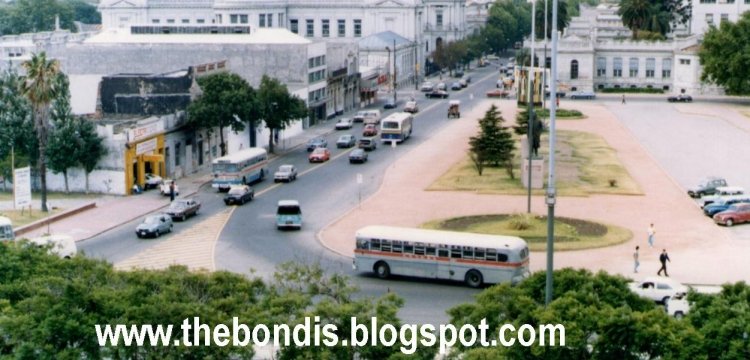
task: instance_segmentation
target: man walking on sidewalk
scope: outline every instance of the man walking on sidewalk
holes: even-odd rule
[[[640,264],[639,259],[639,246],[636,246],[635,251],[633,255],[634,261],[634,273],[638,273],[638,269]]]
[[[667,269],[666,264],[669,260],[670,263],[671,261],[666,251],[666,249],[663,249],[663,250],[659,258],[659,259],[661,263],[661,267],[657,273],[658,276],[661,276],[661,272],[664,271],[665,276],[668,277]]]
[[[624,93],[622,96],[622,104],[626,104],[626,99]]]
[[[653,247],[655,231],[655,228],[653,223],[652,222],[647,230],[648,238],[648,243],[650,247]]]
[[[175,195],[175,185],[173,180],[170,184],[169,188],[170,198],[170,202],[174,201]]]

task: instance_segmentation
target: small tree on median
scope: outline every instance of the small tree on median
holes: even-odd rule
[[[70,99],[69,82],[67,76],[63,73],[59,73],[55,81],[57,90],[51,107],[50,116],[53,126],[49,134],[48,144],[46,148],[48,165],[51,170],[56,173],[62,173],[64,177],[65,188],[65,192],[69,194],[68,170],[78,164],[77,153],[80,143],[74,117],[71,110],[70,103]]]
[[[98,135],[96,131],[96,127],[94,123],[83,118],[78,118],[75,123],[80,142],[80,146],[77,153],[76,158],[80,165],[84,170],[86,175],[85,180],[86,193],[89,193],[89,174],[94,170],[100,159],[107,154],[107,149],[103,143],[103,138]]]
[[[470,157],[474,163],[481,177],[484,166],[505,166],[510,178],[514,179],[512,166],[513,152],[515,147],[510,130],[501,124],[505,121],[502,117],[496,106],[492,105],[483,118],[479,120],[480,129],[480,133],[476,136],[470,138]]]
[[[276,79],[263,75],[257,94],[257,102],[259,106],[260,112],[259,116],[264,120],[266,126],[269,130],[269,152],[274,152],[274,135],[279,131],[284,129],[292,123],[304,117],[308,114],[305,102],[290,93],[285,85],[281,83]]]

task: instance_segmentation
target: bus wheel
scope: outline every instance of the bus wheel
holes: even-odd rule
[[[247,184],[246,177],[243,176],[242,183],[242,185],[246,185]]]
[[[483,278],[480,272],[476,270],[471,270],[466,273],[465,278],[465,282],[468,286],[473,288],[477,288],[481,286],[483,282]]]
[[[261,181],[263,180],[265,176],[264,169],[261,169],[260,173],[260,177],[259,177]]]
[[[390,270],[389,266],[386,262],[380,261],[375,264],[374,271],[379,278],[384,279],[388,278],[390,275]]]

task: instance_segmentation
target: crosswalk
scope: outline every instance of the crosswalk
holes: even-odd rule
[[[233,212],[234,206],[204,220],[192,219],[188,221],[198,221],[182,232],[169,237],[168,239],[129,258],[115,264],[115,268],[121,270],[128,270],[136,268],[145,269],[164,269],[172,265],[185,265],[191,270],[215,271],[214,254],[215,245],[221,231]]]

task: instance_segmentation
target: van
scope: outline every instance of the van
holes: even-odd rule
[[[298,201],[294,200],[280,200],[277,207],[276,222],[277,228],[279,230],[288,228],[297,229],[301,229],[302,225],[302,212]]]
[[[365,149],[363,150],[370,151],[375,150],[377,147],[377,142],[375,138],[373,137],[364,137],[366,138],[361,138],[358,142],[358,148]]]
[[[380,125],[381,116],[381,114],[380,110],[367,110],[364,119],[364,123],[365,125],[370,124]]]
[[[67,235],[48,235],[29,239],[30,243],[41,247],[51,245],[50,253],[55,254],[62,258],[69,259],[76,255],[77,251],[77,247],[73,238]]]
[[[0,241],[10,241],[14,240],[14,232],[12,226],[12,221],[8,218],[0,216]]]

